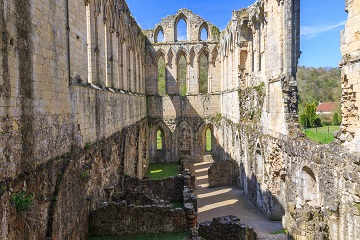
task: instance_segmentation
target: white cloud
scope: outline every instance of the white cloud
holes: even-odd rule
[[[335,30],[340,30],[340,27],[343,27],[346,22],[346,20],[344,20],[336,24],[330,25],[323,25],[305,26],[301,26],[301,36],[308,38],[312,38],[317,36],[323,33]]]

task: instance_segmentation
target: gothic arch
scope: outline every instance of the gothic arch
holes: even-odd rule
[[[159,26],[157,26],[155,31],[154,34],[154,41],[155,43],[159,42],[163,42],[164,40],[163,38],[163,41],[158,41],[158,36],[159,32],[162,32],[163,36],[164,37],[165,37],[163,28],[160,24]]]
[[[170,130],[166,124],[162,121],[158,121],[150,130],[150,161],[153,162],[168,162],[172,159],[170,159],[171,155],[171,149],[172,135]],[[160,131],[162,135],[162,148],[158,150],[157,139],[157,135],[158,131]]]
[[[210,34],[208,24],[205,22],[204,22],[200,25],[198,33],[198,41],[206,41],[210,39]],[[207,39],[202,39],[201,34],[202,36],[202,30],[205,29],[207,33]]]
[[[207,121],[202,123],[197,132],[197,139],[201,140],[200,141],[200,146],[202,154],[202,155],[211,154],[213,154],[212,153],[216,147],[215,129],[214,125],[210,122]],[[206,133],[209,129],[211,132],[211,151],[207,151],[206,148]]]
[[[184,20],[184,21],[186,25],[186,37],[187,35],[186,39],[189,40],[188,31],[189,25],[187,17],[183,13],[179,13],[176,17],[174,23],[174,42],[180,41],[178,39],[179,35],[178,37],[178,25],[180,20]]]
[[[176,58],[176,64],[178,64],[181,56],[184,56],[188,63],[188,55],[189,55],[187,51],[185,50],[187,49],[181,48],[177,51]]]
[[[199,91],[200,94],[208,94],[209,90],[209,70],[210,64],[209,53],[209,49],[204,47],[199,51],[198,58],[198,69],[199,75],[198,79]]]
[[[189,159],[193,159],[194,151],[194,131],[190,124],[185,120],[183,120],[178,126],[176,132],[176,146],[178,149],[178,153],[179,159],[184,159],[182,158]]]

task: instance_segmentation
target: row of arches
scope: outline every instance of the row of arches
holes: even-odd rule
[[[155,28],[154,37],[154,41],[155,43],[167,41],[168,42],[188,41],[192,39],[189,36],[189,32],[187,24],[186,18],[182,16],[180,16],[175,20],[174,24],[173,33],[174,38],[172,39],[165,39],[164,32],[164,28],[160,25],[159,25]],[[203,22],[198,28],[198,35],[196,40],[199,41],[205,41],[209,40],[209,28],[207,23]]]
[[[215,63],[217,56],[216,46],[213,50],[211,56],[208,48],[203,48],[196,54],[195,50],[192,48],[189,54],[184,48],[179,49],[176,55],[171,48],[167,54],[160,48],[155,54],[152,50],[148,49],[146,56],[146,71],[148,75],[147,81],[150,81],[148,85],[155,84],[156,90],[152,93],[162,96],[166,94],[179,94],[183,96],[190,93],[205,94],[209,93],[210,87],[209,77],[212,67],[215,67]],[[194,89],[195,86],[198,89]]]
[[[174,132],[171,132],[167,125],[160,120],[151,130],[150,157],[152,162],[166,162],[177,161],[184,158],[193,160],[195,155],[202,155],[211,154],[215,143],[213,124],[204,124],[195,132],[193,128],[187,121],[182,121],[176,128]],[[201,153],[196,153],[197,149],[201,149]]]
[[[145,43],[143,39],[139,34],[139,28],[137,24],[130,14],[124,1],[116,0],[101,1],[99,0],[86,0],[85,5],[86,10],[87,36],[86,40],[88,63],[88,82],[97,85],[105,86],[135,92],[145,93],[145,81],[143,47]]]

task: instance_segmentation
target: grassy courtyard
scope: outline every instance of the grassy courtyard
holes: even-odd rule
[[[175,163],[151,163],[145,175],[145,177],[149,177],[150,179],[154,179],[154,180],[166,178],[171,176],[175,176],[181,172],[181,167],[179,164]]]
[[[324,126],[326,127],[322,127],[305,129],[304,132],[306,135],[306,137],[313,141],[323,144],[327,144],[332,142],[334,139],[334,135],[333,135],[335,131],[339,130],[339,126]]]
[[[189,239],[188,236],[189,235],[185,232],[186,233],[181,233],[163,234],[159,234],[139,235],[135,235],[129,236],[131,235],[121,236],[111,236],[103,237],[105,236],[97,237],[90,237],[89,240],[160,240],[158,239],[165,240],[180,240]]]

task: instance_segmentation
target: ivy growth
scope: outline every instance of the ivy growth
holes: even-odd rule
[[[12,194],[11,198],[11,202],[15,205],[17,211],[20,212],[30,209],[33,206],[34,202],[35,195],[31,193],[29,193],[25,191],[22,191]]]

